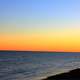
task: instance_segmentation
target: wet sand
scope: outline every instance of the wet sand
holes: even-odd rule
[[[80,68],[78,68],[73,70],[72,70],[68,72],[59,74],[52,76],[47,77],[46,79],[41,79],[44,80],[80,80]]]

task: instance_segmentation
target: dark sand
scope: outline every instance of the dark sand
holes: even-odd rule
[[[41,79],[44,80],[80,80],[80,68],[76,69],[75,69],[65,73],[63,73],[56,75],[48,77],[45,79]]]

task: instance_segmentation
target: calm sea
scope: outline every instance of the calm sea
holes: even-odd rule
[[[80,53],[53,53],[45,52],[47,53],[37,52],[19,52],[13,51],[15,52],[10,52],[6,51],[8,52],[0,52],[0,80],[39,80],[48,76],[53,75],[64,72],[77,68],[79,68],[80,66]]]

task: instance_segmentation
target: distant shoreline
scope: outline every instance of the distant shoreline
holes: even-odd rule
[[[64,52],[52,51],[34,51],[22,50],[0,50],[0,52],[33,52],[38,53],[36,52],[43,53],[80,53],[80,52]]]

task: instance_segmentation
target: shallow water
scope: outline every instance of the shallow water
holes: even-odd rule
[[[0,80],[40,80],[40,79],[48,76],[57,74],[63,72],[65,72],[73,69],[78,68],[80,67],[80,53],[51,53],[47,52],[49,53],[33,52],[10,52],[6,51],[8,52],[0,52]]]

